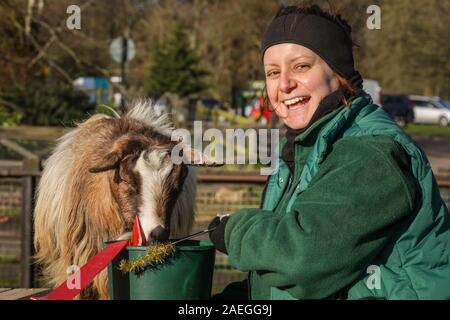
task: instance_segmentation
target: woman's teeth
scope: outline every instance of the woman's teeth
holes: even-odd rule
[[[298,97],[284,101],[284,104],[290,109],[297,109],[302,106],[306,104],[310,99],[310,97],[309,96],[305,96],[303,97]]]

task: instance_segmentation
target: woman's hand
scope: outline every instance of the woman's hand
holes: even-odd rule
[[[216,249],[221,252],[227,254],[227,252],[224,239],[225,229],[226,224],[229,218],[229,215],[217,215],[210,223],[208,227],[208,229],[213,229],[214,227],[214,230],[210,232],[209,236]]]

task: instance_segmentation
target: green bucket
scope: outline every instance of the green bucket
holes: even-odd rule
[[[140,273],[131,272],[123,274],[118,268],[119,264],[122,259],[135,259],[146,254],[147,247],[139,246],[129,246],[118,255],[108,266],[108,277],[110,298],[114,300],[185,300],[210,299],[211,294],[215,257],[215,249],[212,243],[208,241],[194,240],[186,240],[176,245],[176,251],[175,255],[156,268],[150,268]]]

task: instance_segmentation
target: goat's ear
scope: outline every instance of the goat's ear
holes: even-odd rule
[[[109,170],[114,169],[118,167],[121,159],[120,160],[120,156],[117,151],[113,151],[106,155],[103,159],[99,161],[99,163],[89,168],[89,172],[94,173],[103,172]]]
[[[184,147],[183,150],[183,160],[185,164],[195,166],[216,167],[225,165],[223,164],[225,163],[218,162],[206,155],[202,152],[196,149],[189,147]]]

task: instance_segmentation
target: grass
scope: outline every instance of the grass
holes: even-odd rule
[[[10,208],[6,209],[0,209],[0,218],[3,217],[15,217],[20,216],[22,211],[21,208]]]
[[[0,278],[0,287],[5,288],[12,288],[19,287],[20,282],[19,277],[15,277],[17,278]]]
[[[411,124],[406,128],[403,129],[409,134],[413,136],[415,135],[418,136],[436,136],[450,138],[450,126],[444,127],[436,125],[425,125],[415,124]]]
[[[0,263],[19,263],[20,260],[18,254],[16,253],[2,253],[4,254],[0,254]]]

